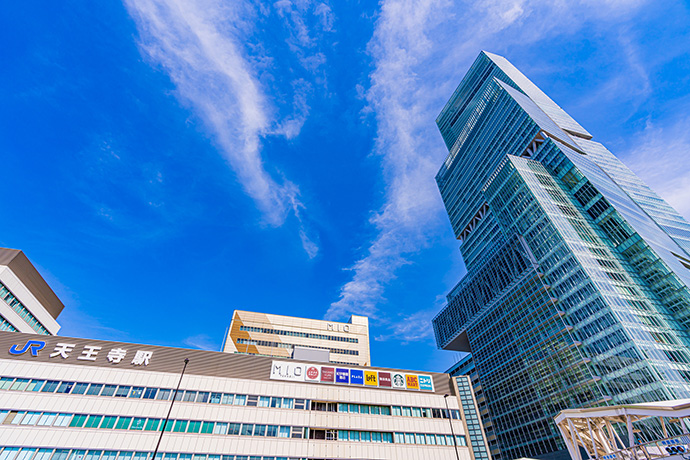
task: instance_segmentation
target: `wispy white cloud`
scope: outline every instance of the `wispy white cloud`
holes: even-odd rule
[[[408,315],[404,315],[399,318],[394,319],[388,327],[388,333],[377,336],[373,339],[377,341],[386,341],[392,339],[404,345],[410,342],[429,341],[433,338],[433,330],[431,320],[435,314],[435,311],[429,310],[424,310]]]
[[[218,351],[220,347],[218,343],[206,334],[199,334],[182,339],[184,344],[191,347],[209,351]]]
[[[369,110],[377,120],[376,154],[380,156],[385,192],[384,204],[370,219],[377,234],[351,268],[353,278],[342,286],[338,300],[331,304],[326,317],[334,318],[356,313],[377,317],[392,331],[402,332],[412,340],[424,340],[430,332],[413,333],[407,317],[398,319],[381,314],[379,305],[385,302],[385,289],[400,269],[441,232],[448,232],[439,195],[433,179],[446,153],[432,122],[462,76],[458,69],[466,69],[481,49],[503,49],[510,44],[535,42],[548,36],[572,32],[585,23],[584,19],[605,21],[636,9],[642,1],[609,1],[596,10],[589,0],[574,2],[559,1],[491,0],[480,2],[454,2],[450,0],[387,0],[382,2],[369,50],[374,61],[368,90],[364,90]],[[616,9],[616,14],[606,15],[601,12]]]
[[[317,4],[315,8],[314,13],[320,20],[322,30],[325,32],[330,32],[334,31],[334,27],[335,17],[333,13],[332,9],[328,3],[322,2]]]
[[[252,19],[257,13],[252,6],[240,1],[203,0],[192,2],[181,0],[126,0],[125,4],[136,23],[140,34],[140,45],[152,62],[163,67],[174,83],[179,96],[203,121],[221,152],[232,168],[247,194],[254,200],[266,223],[275,226],[282,225],[289,213],[302,206],[297,185],[280,175],[268,171],[261,154],[263,136],[271,134],[291,138],[297,135],[308,112],[305,95],[308,91],[308,84],[296,82],[298,96],[295,101],[296,115],[282,120],[274,119],[275,108],[265,93],[253,65],[263,58],[248,56],[244,44],[252,29]],[[305,248],[310,255],[316,250],[312,244]]]
[[[300,132],[309,114],[310,110],[308,103],[308,98],[312,90],[312,84],[301,78],[292,81],[292,85],[294,93],[292,114],[281,121],[272,131],[272,135],[282,135],[289,139],[295,138]]]
[[[391,1],[383,3],[370,48],[376,66],[371,76],[371,85],[365,96],[370,108],[375,114],[378,127],[375,154],[380,155],[386,189],[385,204],[369,220],[378,232],[366,253],[352,268],[353,278],[341,288],[340,297],[328,310],[327,317],[343,317],[352,312],[377,317],[377,305],[382,301],[385,285],[393,279],[397,270],[408,262],[406,257],[426,246],[429,232],[438,228],[441,221],[440,202],[433,179],[438,166],[439,144],[429,149],[433,142],[424,131],[430,131],[432,118],[421,118],[430,114],[430,98],[424,98],[420,92],[426,89],[414,69],[429,56],[432,46],[427,34],[434,22],[442,20],[434,14],[450,3],[440,0],[420,1]]]
[[[622,160],[656,192],[683,215],[686,219],[690,219],[690,163],[686,161],[690,154],[690,118],[686,117],[664,125],[657,123],[648,122],[644,129],[631,140],[629,150],[621,155]]]
[[[300,63],[304,68],[313,73],[320,72],[327,59],[321,48],[328,45],[324,41],[325,34],[334,31],[335,17],[330,6],[327,2],[320,2],[309,0],[279,0],[273,4],[278,14],[282,18],[289,35],[286,42],[293,53],[297,56]]]

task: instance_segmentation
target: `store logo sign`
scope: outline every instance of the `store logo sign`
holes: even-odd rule
[[[322,367],[321,370],[321,382],[333,383],[334,382],[335,374],[335,369],[331,367]]]
[[[404,375],[400,374],[394,374],[392,378],[392,386],[393,388],[402,389],[406,388]]]
[[[309,381],[317,381],[319,380],[320,372],[320,368],[316,366],[306,366],[306,380]]]
[[[419,388],[420,390],[431,391],[433,391],[433,382],[431,376],[425,375],[420,375],[418,376]]]
[[[49,359],[76,361],[107,362],[111,364],[119,364],[124,361],[126,357],[131,359],[130,363],[135,366],[148,366],[154,351],[138,350],[133,354],[128,354],[128,350],[118,347],[110,349],[107,353],[100,353],[105,351],[102,346],[96,345],[83,345],[81,353],[74,349],[78,346],[73,343],[58,342],[48,356]],[[44,349],[47,344],[45,341],[33,340],[29,340],[20,348],[19,344],[14,344],[8,349],[9,354],[17,356],[23,355],[28,352],[34,357],[38,356],[40,351]]]
[[[364,384],[364,375],[363,371],[359,370],[351,369],[350,372],[350,380],[351,384],[362,385]]]
[[[38,356],[39,351],[46,347],[46,341],[30,340],[20,349],[19,349],[17,344],[13,344],[9,349],[9,353],[13,355],[21,355],[30,350],[31,356]]]
[[[303,365],[298,364],[274,361],[272,364],[270,378],[273,379],[291,381],[304,381],[305,379]]]
[[[391,386],[391,374],[387,372],[379,372],[378,375],[379,383],[379,387],[386,387],[390,388]]]
[[[331,384],[353,385],[391,389],[410,390],[434,391],[432,376],[427,375],[395,373],[373,370],[346,368],[339,368],[328,366],[281,361],[272,361],[270,379],[277,380]]]
[[[335,382],[337,383],[344,384],[348,384],[350,383],[349,376],[349,370],[347,369],[337,368],[335,372]]]
[[[378,386],[378,373],[374,371],[365,371],[365,385],[370,386]]]

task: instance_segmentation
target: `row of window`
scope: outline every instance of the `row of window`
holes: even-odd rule
[[[334,412],[368,414],[432,418],[446,418],[460,419],[460,414],[459,410],[450,410],[450,412],[446,409],[416,407],[400,406],[384,406],[357,404],[311,401],[311,410]]]
[[[42,324],[14,295],[1,281],[0,284],[0,297],[23,319],[39,334],[50,335],[49,331]]]
[[[302,399],[224,393],[188,390],[179,390],[175,397],[176,401],[216,404],[310,410],[350,413],[435,418],[450,418],[447,409],[398,406],[385,406],[313,401]],[[94,383],[4,377],[0,377],[0,390],[28,391],[39,392],[145,399],[166,401],[173,398],[174,389]],[[454,419],[460,419],[459,410],[450,410],[450,416]]]
[[[347,430],[309,429],[309,439],[335,440],[355,442],[364,442],[385,443],[408,444],[431,445],[454,446],[453,435],[422,433],[400,433],[359,431]],[[460,446],[466,446],[466,440],[465,436],[455,435],[455,442]]]
[[[240,344],[269,347],[278,348],[292,349],[296,346],[317,349],[321,349],[328,350],[332,353],[351,355],[359,355],[359,350],[353,350],[333,348],[326,348],[317,346],[301,344],[296,344],[250,339],[238,338],[236,343]]]
[[[52,449],[24,447],[0,447],[0,460],[147,460],[152,459],[152,452],[113,451],[64,449]],[[309,460],[303,458],[264,456],[230,455],[175,453],[160,453],[156,456],[156,460]]]
[[[27,379],[8,377],[0,377],[0,390],[30,391],[37,392],[72,394],[158,400],[166,401],[172,399],[175,390],[166,388],[142,387],[122,385],[33,379]],[[175,396],[176,401],[232,405],[297,409],[309,409],[309,400],[301,399],[235,394],[185,390],[180,390]]]
[[[158,418],[101,415],[24,411],[0,410],[0,424],[26,426],[41,426],[108,429],[138,431],[163,431],[164,421]],[[190,420],[178,420],[174,419],[165,424],[165,432],[253,436],[302,439],[307,437],[308,429],[304,427],[202,421]]]
[[[269,334],[289,336],[309,338],[354,343],[358,343],[358,339],[350,337],[342,337],[329,335],[291,331],[276,329],[258,327],[248,326],[240,326],[240,331],[255,332]]]
[[[17,329],[3,317],[1,315],[0,318],[0,331],[6,331],[17,332]]]
[[[106,429],[140,431],[162,431],[180,433],[209,434],[300,439],[304,438],[363,442],[438,445],[453,445],[452,435],[419,433],[402,433],[311,429],[307,427],[285,426],[247,423],[238,423],[172,419],[166,424],[159,418],[105,415],[4,410],[0,410],[0,424],[7,425]],[[457,445],[466,445],[464,436],[456,436]]]

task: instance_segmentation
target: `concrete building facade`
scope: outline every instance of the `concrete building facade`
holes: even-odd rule
[[[150,460],[162,429],[163,435],[157,459],[170,460],[400,459],[413,460],[481,460],[468,445],[468,433],[476,428],[476,407],[466,384],[460,392],[456,383],[446,374],[304,362],[288,359],[62,337],[41,337],[11,332],[0,332],[0,460]],[[174,400],[168,424],[163,423]]]

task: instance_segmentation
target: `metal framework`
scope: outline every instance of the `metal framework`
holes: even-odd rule
[[[554,418],[573,460],[582,460],[581,449],[585,452],[590,460],[632,460],[648,460],[685,453],[690,443],[688,432],[687,419],[690,415],[690,399],[578,409],[570,409],[562,411]],[[621,439],[619,429],[625,427],[620,433],[627,433],[627,444]],[[658,419],[660,432],[652,428],[654,419]],[[647,421],[634,426],[634,424],[643,420]],[[649,438],[657,438],[650,441]]]

